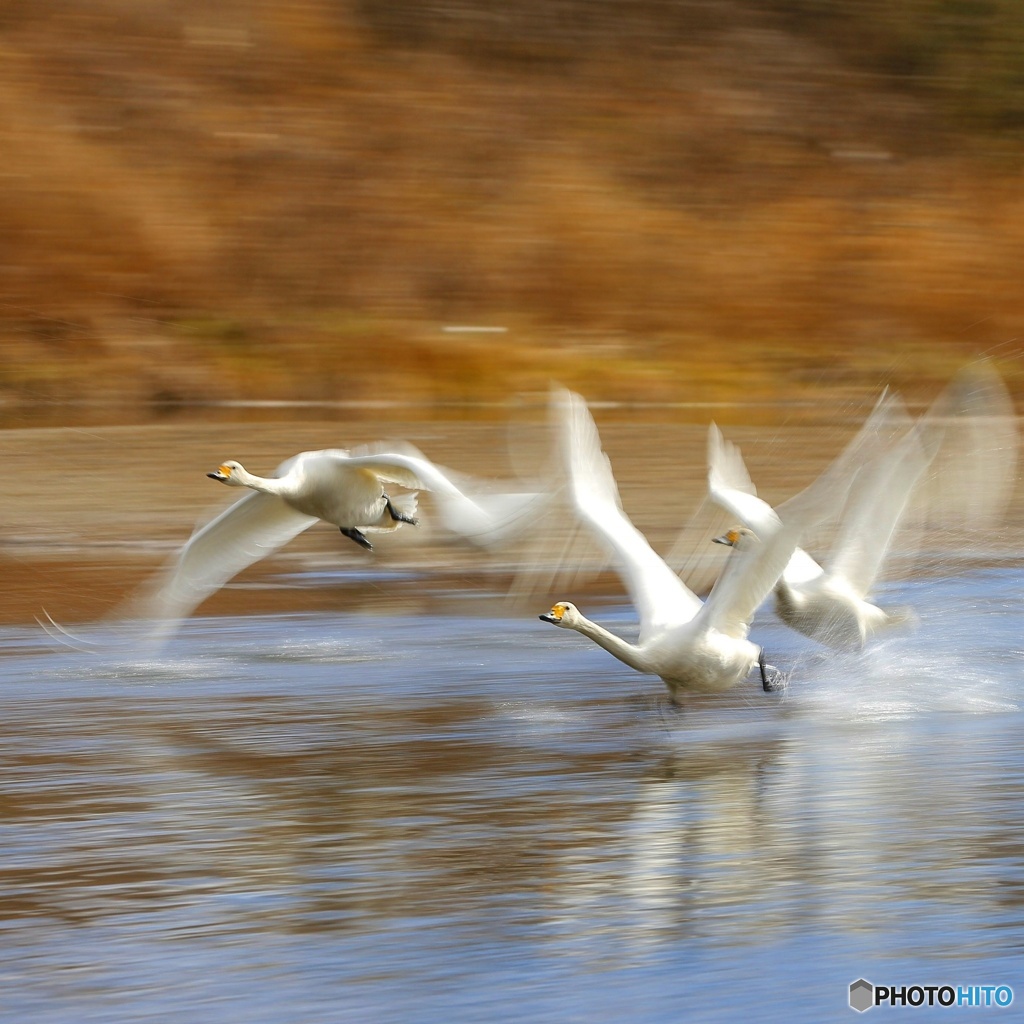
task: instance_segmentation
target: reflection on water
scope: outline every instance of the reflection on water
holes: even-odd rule
[[[0,808],[3,1019],[40,1021],[201,1019],[205,1021],[534,1019],[679,1020],[683,1008],[703,1019],[728,1019],[772,1002],[794,1020],[818,1021],[846,1014],[846,987],[852,979],[1010,983],[1024,937],[1024,867],[1020,568],[1011,566],[916,582],[883,597],[916,605],[921,629],[857,656],[823,658],[816,647],[765,618],[758,631],[776,661],[794,667],[790,690],[777,698],[754,686],[671,710],[656,679],[638,677],[581,639],[578,645],[527,617],[304,615],[194,620],[163,658],[140,661],[121,648],[94,655],[52,650],[36,633],[8,630],[3,638]]]

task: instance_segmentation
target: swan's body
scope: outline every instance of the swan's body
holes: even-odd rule
[[[920,424],[873,457],[861,469],[851,487],[837,536],[825,569],[802,549],[795,550],[774,589],[776,610],[780,618],[794,630],[836,649],[860,649],[872,635],[915,619],[912,611],[904,608],[884,610],[867,599],[912,492],[935,452],[926,448]],[[778,513],[757,495],[739,452],[713,424],[709,434],[709,491],[712,499],[758,535],[771,530]],[[899,408],[894,398],[883,398],[857,437],[881,445]]]
[[[775,590],[775,608],[782,621],[795,630],[836,650],[859,650],[874,635],[898,626],[913,623],[917,620],[911,608],[884,609],[868,600],[844,579],[827,574],[823,570],[821,578],[795,585],[781,579]]]
[[[722,691],[737,685],[759,664],[765,690],[777,688],[782,675],[764,665],[761,649],[747,638],[751,619],[789,561],[805,525],[824,516],[824,507],[843,495],[835,485],[805,492],[803,503],[794,503],[786,521],[772,513],[773,524],[759,537],[746,527],[732,530],[718,540],[733,547],[720,577],[703,604],[650,546],[621,508],[618,490],[595,425],[583,399],[566,391],[555,398],[563,420],[561,435],[571,497],[576,513],[614,556],[641,620],[637,644],[629,643],[585,617],[572,603],[558,601],[542,620],[579,631],[636,671],[660,675],[675,699],[683,691]]]
[[[750,618],[757,605],[746,614],[738,614],[735,608],[716,608],[713,591],[706,604],[685,588],[692,601],[682,593],[676,594],[678,621],[664,624],[653,631],[642,632],[638,644],[629,643],[583,615],[575,605],[565,601],[556,603],[549,613],[540,616],[541,620],[580,632],[636,671],[657,675],[666,683],[673,697],[685,690],[712,692],[728,689],[745,679],[757,665],[761,666],[763,687],[769,691],[782,682],[781,673],[763,664],[760,647],[747,639]],[[738,574],[763,552],[756,551],[762,545],[750,530],[734,530],[718,540],[734,546],[735,552],[726,564],[726,573]],[[691,619],[682,618],[685,613],[692,613]]]
[[[352,456],[340,449],[300,453],[280,466],[270,478],[255,476],[234,460],[226,462],[208,476],[230,486],[243,486],[265,496],[262,502],[276,506],[282,523],[290,519],[298,526],[300,521],[287,513],[286,509],[312,521],[321,520],[339,527],[341,532],[367,549],[372,549],[362,532],[394,531],[403,523],[415,523],[413,516],[416,506],[415,493],[393,501],[384,490],[384,482],[397,483],[414,491],[424,486],[413,467],[416,463],[405,456],[389,455]],[[422,474],[428,463],[417,467]],[[255,496],[247,500],[259,501]]]
[[[209,476],[231,486],[248,487],[251,491],[198,530],[134,605],[133,612],[146,618],[165,620],[164,633],[236,574],[289,542],[318,521],[328,522],[365,548],[371,548],[363,533],[393,531],[403,523],[415,523],[416,491],[392,497],[385,492],[384,482],[431,491],[439,507],[441,525],[451,534],[484,547],[527,525],[547,496],[535,492],[507,493],[496,485],[480,484],[441,469],[408,445],[401,451],[351,453],[340,449],[302,452],[281,464],[271,477],[256,476],[234,461],[225,462]]]

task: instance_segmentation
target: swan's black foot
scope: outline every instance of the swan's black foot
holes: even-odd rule
[[[352,540],[357,544],[367,550],[373,550],[371,543],[367,539],[359,529],[355,528],[339,528],[342,535]]]
[[[414,525],[418,525],[418,519],[396,509],[387,494],[383,495],[386,502],[386,509],[392,520],[398,522]]]
[[[758,662],[762,683],[763,691],[767,693],[778,692],[785,688],[787,680],[785,674],[778,669],[765,663],[763,651],[759,653]]]
[[[676,699],[675,695],[670,694],[667,699],[658,698],[655,704],[662,725],[668,728],[678,723],[687,712],[687,708],[681,699]]]

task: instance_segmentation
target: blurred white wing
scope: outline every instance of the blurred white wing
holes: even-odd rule
[[[737,447],[724,439],[715,425],[709,433],[709,494],[715,502],[729,511],[763,540],[778,527],[779,516],[787,522],[819,522],[834,515],[846,501],[843,517],[843,533],[848,539],[850,558],[842,560],[850,572],[849,562],[862,556],[874,565],[875,572],[888,544],[888,534],[880,550],[875,547],[886,511],[872,512],[887,496],[894,498],[895,483],[888,489],[881,485],[890,478],[886,467],[894,467],[894,463],[886,462],[877,482],[866,479],[862,467],[866,459],[883,459],[875,454],[888,445],[894,433],[909,421],[896,394],[884,393],[859,431],[815,482],[781,505],[777,512],[758,497]],[[805,550],[796,547],[781,576],[789,585],[798,586],[824,576],[824,570]],[[858,550],[853,547],[853,537],[857,537]]]
[[[708,488],[711,499],[759,537],[763,541],[777,532],[782,523],[778,515],[764,499],[758,497],[738,447],[724,438],[719,428],[713,422],[709,428],[708,447]],[[789,584],[803,583],[823,575],[822,567],[808,554],[798,547],[793,553],[782,574]],[[728,561],[735,561],[735,556]]]
[[[730,502],[733,511],[749,514],[754,521],[747,526],[755,533],[756,540],[749,539],[732,553],[705,604],[702,621],[730,635],[744,637],[756,609],[793,562],[801,536],[809,528],[835,515],[845,502],[865,451],[873,447],[891,412],[889,401],[883,397],[864,426],[836,459],[813,483],[781,505],[777,513],[750,493],[753,488],[737,448],[719,445],[714,431],[710,439],[709,456],[716,465],[714,473],[709,473],[709,483]],[[821,574],[821,568],[804,552],[794,566],[794,577],[805,580]]]
[[[768,504],[758,497],[738,447],[725,439],[717,425],[711,422],[708,433],[708,490],[713,500],[756,533],[762,528],[768,530],[778,526],[780,520]]]
[[[963,369],[932,405],[924,417],[926,423],[943,430],[942,444],[936,457],[914,495],[911,515],[914,521],[942,528],[966,529],[976,536],[992,533],[1001,522],[1016,485],[1019,436],[1014,404],[999,374],[989,361],[981,360]]]
[[[543,490],[512,491],[505,482],[484,480],[427,462],[434,475],[425,480],[425,485],[438,509],[441,525],[449,532],[476,545],[487,547],[502,543],[531,529],[550,504],[553,493]]]
[[[858,475],[864,465],[891,443],[892,439],[909,421],[898,395],[884,392],[858,432],[820,476],[811,485],[778,506],[777,512],[786,524],[796,519],[806,522],[820,522],[838,513],[851,491],[861,487]]]
[[[393,452],[374,452],[356,453],[338,449],[326,449],[321,451],[303,453],[296,459],[312,459],[321,458],[341,463],[350,468],[370,468],[376,476],[385,481],[397,483],[411,490],[419,490],[427,486],[420,478],[416,465],[424,460]],[[296,460],[290,460],[277,471],[293,464]]]
[[[512,491],[503,483],[482,480],[436,465],[411,444],[400,443],[401,451],[353,453],[341,453],[349,466],[370,468],[381,477],[407,487],[429,491],[438,510],[440,526],[458,538],[483,547],[495,545],[527,530],[552,500],[548,492],[527,490]]]
[[[571,499],[576,512],[617,559],[619,570],[637,610],[641,624],[640,641],[660,630],[690,621],[702,606],[701,602],[653,550],[622,509],[618,490],[609,461],[602,449],[596,426],[584,400],[580,396],[567,391],[555,391],[552,396],[552,404],[561,425],[559,432]]]
[[[785,526],[779,521],[764,538],[757,535],[745,537],[740,547],[733,548],[697,619],[703,625],[712,627],[730,636],[744,638],[748,635],[749,625],[758,607],[771,592],[791,558],[799,537],[799,528]]]
[[[273,495],[252,492],[239,500],[195,533],[180,551],[132,603],[131,610],[134,614],[164,622],[161,632],[167,633],[204,600],[245,568],[283,546],[318,520],[298,512]]]
[[[934,455],[934,445],[930,452],[922,442],[922,424],[918,424],[890,450],[872,460],[858,475],[843,515],[842,525],[828,560],[829,575],[846,579],[858,597],[866,598],[874,584],[899,522],[908,504],[912,492]]]

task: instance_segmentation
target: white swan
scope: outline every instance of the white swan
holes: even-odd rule
[[[860,649],[872,634],[915,620],[914,612],[906,608],[884,610],[867,599],[914,488],[934,456],[939,434],[920,421],[892,445],[887,438],[905,417],[895,396],[883,396],[855,440],[880,448],[860,469],[851,487],[838,532],[825,569],[800,547],[793,554],[774,588],[776,612],[784,623],[801,633],[835,649]],[[758,535],[771,534],[778,513],[757,495],[738,449],[726,440],[713,423],[708,438],[708,482],[710,498]]]
[[[562,391],[553,398],[562,418],[561,438],[571,497],[576,513],[612,552],[641,620],[637,644],[630,643],[585,617],[573,604],[559,600],[541,620],[580,632],[636,671],[660,675],[675,700],[684,691],[722,691],[739,683],[758,665],[764,690],[778,689],[785,679],[779,671],[765,664],[761,649],[747,638],[751,618],[788,563],[804,527],[827,516],[843,497],[844,487],[834,474],[827,474],[790,503],[785,521],[772,513],[773,525],[759,537],[747,528],[735,528],[716,540],[734,548],[706,602],[702,602],[654,551],[624,513],[607,455],[602,451],[597,429],[582,397]]]
[[[402,445],[402,450],[350,452],[338,449],[302,452],[281,464],[269,478],[248,473],[237,461],[227,461],[208,476],[230,486],[246,487],[252,491],[198,530],[133,603],[131,614],[165,621],[164,633],[236,574],[284,545],[320,520],[338,527],[341,533],[366,549],[372,548],[364,533],[391,531],[406,523],[415,524],[416,493],[388,496],[384,482],[431,491],[440,511],[440,524],[451,534],[478,545],[488,546],[529,525],[548,497],[540,492],[508,493],[495,484],[473,481],[436,466],[410,445]]]
[[[280,466],[270,479],[251,474],[237,461],[227,461],[207,476],[230,486],[240,486],[281,499],[276,505],[282,522],[289,517],[280,506],[313,520],[321,520],[339,527],[341,533],[369,551],[373,548],[362,531],[375,532],[392,531],[404,523],[415,524],[416,492],[423,485],[409,467],[385,461],[388,456],[352,457],[346,452],[326,450],[300,453]],[[391,499],[384,490],[384,482],[393,482],[412,489],[412,493]]]

